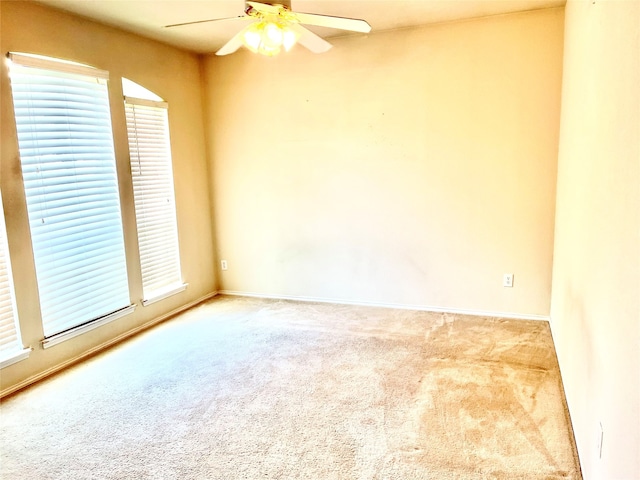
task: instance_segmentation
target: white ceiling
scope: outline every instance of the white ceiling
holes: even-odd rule
[[[70,12],[185,49],[200,53],[211,53],[218,49],[243,26],[233,22],[213,22],[164,29],[165,25],[208,19],[218,19],[243,15],[244,0],[37,0],[39,3]],[[372,32],[492,15],[560,6],[565,4],[566,0],[292,0],[292,9],[296,11],[366,19],[372,27]],[[310,30],[326,38],[344,34],[343,31],[314,27]]]

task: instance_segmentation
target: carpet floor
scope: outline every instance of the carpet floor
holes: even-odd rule
[[[548,323],[413,311],[219,296],[138,336],[2,401],[0,419],[0,478],[5,479],[241,479],[378,480],[461,479],[548,480],[581,478]]]

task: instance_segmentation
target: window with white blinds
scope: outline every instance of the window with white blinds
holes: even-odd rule
[[[137,226],[143,289],[143,304],[148,304],[184,289],[181,273],[173,178],[169,134],[167,103],[125,96],[125,105]]]
[[[23,350],[22,343],[20,337],[17,319],[13,289],[13,285],[9,255],[6,236],[6,230],[4,222],[4,216],[2,212],[2,205],[0,199],[0,362]]]
[[[129,294],[120,205],[107,85],[108,73],[87,66],[20,54],[11,54],[10,74],[20,155],[45,338],[72,330],[81,325],[98,322],[131,308]]]

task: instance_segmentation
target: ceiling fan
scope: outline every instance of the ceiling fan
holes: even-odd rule
[[[168,25],[164,28],[178,27],[209,22],[230,22],[249,23],[216,52],[216,55],[225,55],[233,53],[243,45],[253,52],[268,56],[275,56],[283,49],[288,51],[297,43],[316,53],[323,53],[330,49],[332,45],[300,24],[309,25],[366,33],[371,32],[371,27],[365,20],[297,12],[291,11],[290,0],[277,0],[278,4],[265,1],[246,1],[244,15],[220,19],[211,19]]]

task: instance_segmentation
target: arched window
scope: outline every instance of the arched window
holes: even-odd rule
[[[185,289],[181,274],[172,165],[168,119],[168,105],[158,95],[123,77],[122,81],[125,98],[125,107],[134,195],[143,289],[143,306]]]

